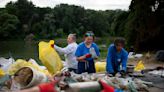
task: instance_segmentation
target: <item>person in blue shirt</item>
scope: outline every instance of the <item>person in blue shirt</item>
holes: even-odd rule
[[[89,31],[90,32],[86,32],[84,38],[84,42],[81,42],[77,48],[76,52],[75,53],[76,58],[77,56],[78,66],[78,73],[80,74],[86,72],[91,73],[95,73],[95,67],[94,60],[96,57],[97,59],[99,55],[100,55],[98,46],[93,42],[94,40],[94,36],[93,32]]]
[[[123,47],[124,47],[125,41],[123,38],[117,38],[114,42],[114,44],[111,44],[108,49],[107,62],[106,69],[107,73],[112,74],[114,77],[116,73],[119,72],[121,73],[119,74],[125,74],[127,65],[128,53]]]

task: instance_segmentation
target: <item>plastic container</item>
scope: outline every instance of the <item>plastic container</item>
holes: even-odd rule
[[[133,73],[134,71],[134,65],[127,65],[127,73]]]
[[[41,83],[48,82],[48,80],[47,76],[43,73],[34,69],[35,68],[28,67],[29,68],[31,69],[33,74],[32,77],[31,81],[26,85],[25,86],[21,85],[21,89],[29,88],[30,87],[35,86]],[[27,68],[27,67],[23,67],[16,72],[18,72],[22,69]]]

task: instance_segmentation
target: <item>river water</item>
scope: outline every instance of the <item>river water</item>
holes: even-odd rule
[[[17,59],[19,58],[28,60],[28,59],[32,58],[36,60],[40,60],[38,58],[38,42],[36,41],[26,42],[22,40],[9,40],[7,41],[0,41],[0,57],[6,57],[4,58],[14,57],[12,58]]]

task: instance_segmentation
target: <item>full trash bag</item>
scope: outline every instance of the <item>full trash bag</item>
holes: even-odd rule
[[[51,44],[54,44],[54,41],[52,40],[48,41],[50,42],[45,42],[43,41],[39,42],[39,58],[43,64],[44,65],[45,65],[48,70],[51,74],[54,74],[58,72],[56,71],[60,71],[63,67],[62,62],[58,54],[55,49],[51,47]]]
[[[106,70],[106,62],[96,62],[95,64],[96,72],[105,72]]]

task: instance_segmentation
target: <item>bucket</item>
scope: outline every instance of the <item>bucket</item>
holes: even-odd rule
[[[21,87],[21,89],[29,88],[30,87],[35,86],[41,83],[48,82],[48,80],[47,76],[43,73],[34,69],[35,68],[30,67],[23,67],[22,68],[18,70],[15,74],[13,78],[15,81],[20,83]],[[25,72],[25,68],[27,70],[27,68],[28,68],[28,70],[30,70],[32,74],[31,75],[30,77],[29,74],[30,76],[30,74],[27,73],[27,74],[25,74],[24,70]],[[25,77],[27,76],[25,75],[29,76],[29,78],[27,80],[27,78],[23,78],[24,75]],[[24,82],[28,82],[25,84],[21,84],[21,82],[23,83]],[[21,72],[22,70],[23,72]]]
[[[133,73],[134,71],[134,65],[129,65],[131,64],[127,65],[127,73]]]

